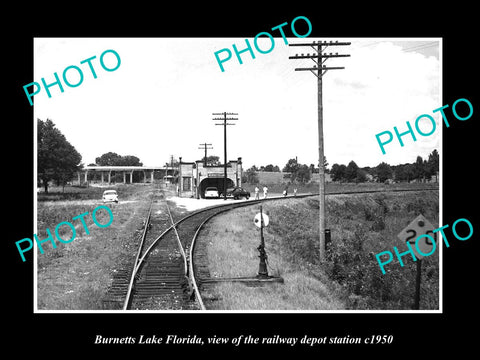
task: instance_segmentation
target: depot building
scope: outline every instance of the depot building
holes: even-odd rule
[[[180,156],[179,160],[178,179],[178,195],[182,197],[186,197],[203,198],[206,187],[215,187],[222,194],[224,190],[224,164],[212,165],[206,164],[201,159],[194,162],[184,162]],[[241,186],[242,172],[242,165],[241,156],[236,160],[229,160],[226,167],[227,171],[227,188]]]
[[[178,196],[185,197],[204,198],[205,189],[208,187],[216,187],[220,194],[224,191],[224,164],[219,164],[215,165],[205,164],[201,159],[194,162],[183,162],[180,156],[178,166],[153,167],[149,166],[85,166],[82,170],[78,172],[78,182],[81,186],[83,177],[83,184],[96,183],[100,177],[100,184],[111,184],[123,180],[123,184],[134,183],[134,173],[141,173],[137,176],[137,181],[142,181],[142,172],[143,174],[143,183],[154,183],[155,180],[163,180],[167,184],[174,184],[176,181],[178,185]],[[242,165],[241,156],[236,160],[230,160],[227,164],[227,189],[236,186],[241,186],[242,172]]]

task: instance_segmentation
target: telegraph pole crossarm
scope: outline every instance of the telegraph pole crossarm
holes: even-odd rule
[[[202,146],[197,149],[201,149],[205,151],[204,158],[204,165],[206,168],[207,164],[207,149],[213,149],[212,144],[207,143],[203,143],[198,145]]]
[[[318,85],[318,115],[319,169],[319,229],[320,261],[324,261],[326,253],[325,238],[326,229],[325,228],[326,219],[325,212],[325,179],[324,156],[323,114],[322,78],[328,70],[341,70],[345,67],[328,67],[323,64],[328,60],[334,58],[349,57],[350,55],[346,54],[330,53],[323,53],[328,46],[346,46],[351,44],[350,42],[328,41],[314,41],[310,43],[290,43],[289,46],[307,46],[312,48],[317,53],[297,54],[288,58],[291,59],[310,59],[316,64],[312,67],[295,68],[294,71],[310,71],[317,77]]]

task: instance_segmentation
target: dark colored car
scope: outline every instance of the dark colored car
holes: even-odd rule
[[[235,188],[231,188],[227,189],[227,195],[228,197],[232,197],[236,200],[241,198],[243,197],[247,199],[249,199],[250,195],[250,192],[240,187],[233,187]]]

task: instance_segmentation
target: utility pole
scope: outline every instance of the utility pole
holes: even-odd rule
[[[172,171],[172,183],[173,185],[173,180],[174,174],[173,167],[174,155],[170,155],[170,164]],[[167,170],[166,174],[168,177],[168,162],[167,165]]]
[[[204,149],[205,153],[204,158],[204,167],[208,166],[207,165],[207,149],[213,149],[213,147],[208,147],[212,145],[213,144],[203,143],[198,145],[202,146],[198,148],[200,149]]]
[[[211,120],[218,121],[223,121],[223,123],[217,123],[214,125],[219,125],[224,126],[224,191],[223,189],[224,200],[226,200],[227,186],[227,130],[226,130],[228,125],[236,125],[232,123],[227,123],[227,121],[234,120],[238,120],[238,118],[235,118],[231,117],[227,118],[227,115],[238,115],[238,113],[230,113],[224,112],[222,113],[212,113],[212,115],[223,115],[223,118],[214,118]]]
[[[325,181],[324,154],[323,119],[322,79],[322,78],[328,70],[344,69],[344,67],[326,67],[323,63],[330,58],[347,57],[351,55],[342,55],[329,53],[329,54],[323,52],[328,46],[341,46],[350,45],[350,42],[326,41],[314,41],[310,43],[289,44],[289,46],[308,46],[314,49],[316,53],[290,56],[289,59],[303,59],[308,58],[314,61],[316,65],[312,67],[302,68],[295,68],[295,71],[310,71],[318,78],[318,114],[319,168],[319,206],[320,250],[320,260],[322,263],[325,259],[325,254],[326,250],[325,245]]]

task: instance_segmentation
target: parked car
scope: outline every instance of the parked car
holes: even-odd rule
[[[207,187],[205,190],[204,197],[207,198],[218,198],[219,196],[219,195],[218,191],[216,187]]]
[[[250,195],[250,192],[249,192],[243,188],[239,187],[233,187],[235,188],[231,188],[227,189],[227,197],[233,197],[235,200],[240,199],[243,197],[247,199],[249,199]]]
[[[104,203],[107,202],[113,201],[117,203],[118,203],[118,195],[116,191],[117,190],[106,190],[103,192],[103,196],[102,198]]]

